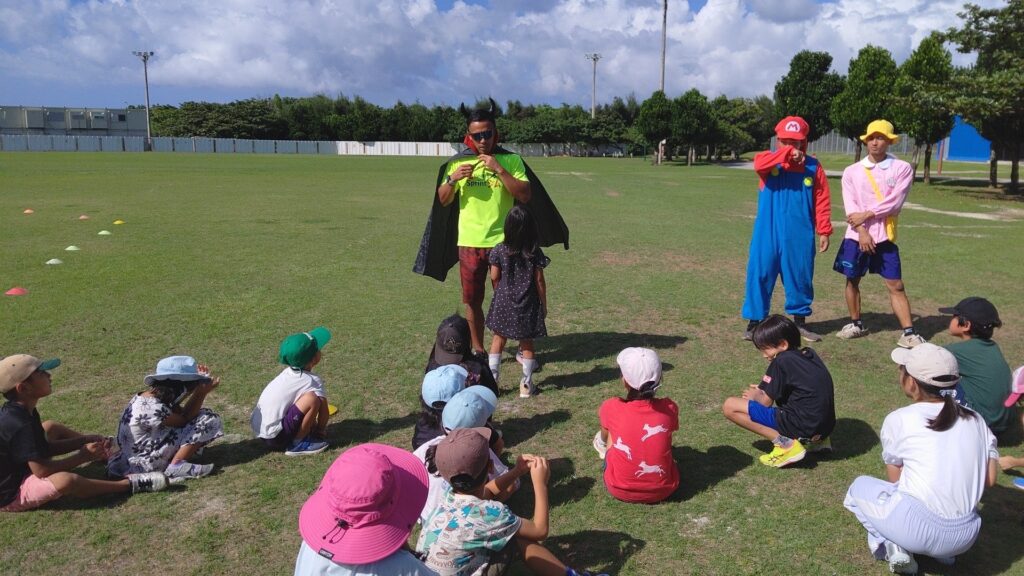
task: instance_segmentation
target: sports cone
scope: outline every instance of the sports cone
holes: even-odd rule
[[[27,290],[21,287],[13,287],[4,293],[5,295],[12,296],[18,296],[25,295],[29,292]]]
[[[80,251],[80,248],[74,245],[72,245],[65,248],[66,251]]]
[[[50,265],[56,265],[63,264],[63,261],[59,259],[54,258],[49,260],[45,262],[45,264]]]

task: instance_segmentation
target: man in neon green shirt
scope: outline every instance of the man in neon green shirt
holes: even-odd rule
[[[478,109],[469,114],[465,142],[476,155],[468,154],[449,163],[444,179],[437,188],[437,198],[444,207],[459,199],[458,232],[458,250],[463,296],[471,334],[471,344],[474,351],[483,351],[484,314],[482,309],[488,268],[488,251],[504,239],[503,227],[505,218],[515,202],[528,203],[533,195],[522,158],[517,154],[497,148],[498,137],[493,109]]]

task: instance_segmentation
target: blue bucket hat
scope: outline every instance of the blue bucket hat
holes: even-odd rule
[[[192,356],[171,356],[160,360],[157,364],[155,373],[145,376],[144,383],[151,386],[159,382],[166,381],[189,382],[210,382],[211,378],[206,374],[200,374],[198,370],[198,364]]]

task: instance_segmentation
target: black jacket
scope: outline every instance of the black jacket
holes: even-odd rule
[[[450,162],[476,156],[475,152],[467,148],[449,159],[439,167],[433,195],[433,203],[420,244],[413,271],[444,282],[449,269],[458,262],[458,228],[459,204],[456,198],[447,206],[443,206],[437,196],[436,191],[446,174]],[[525,171],[532,188],[532,199],[526,204],[537,224],[541,246],[546,247],[559,243],[563,244],[565,249],[569,249],[569,230],[543,185],[537,176],[524,160]],[[508,154],[512,152],[498,146],[492,153],[496,154]]]

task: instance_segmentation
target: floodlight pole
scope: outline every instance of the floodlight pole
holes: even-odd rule
[[[660,90],[664,93],[665,87],[665,72],[666,50],[667,24],[667,18],[668,0],[663,0],[663,16],[662,39],[661,62]]]
[[[599,53],[588,53],[585,57],[593,61],[592,100],[591,115],[592,119],[596,118],[596,73],[597,63],[601,56]]]
[[[133,55],[137,56],[142,62],[144,66],[145,96],[145,106],[147,135],[144,148],[145,151],[151,151],[152,147],[150,117],[150,103],[148,83],[148,61],[155,53],[151,51],[132,51]]]

